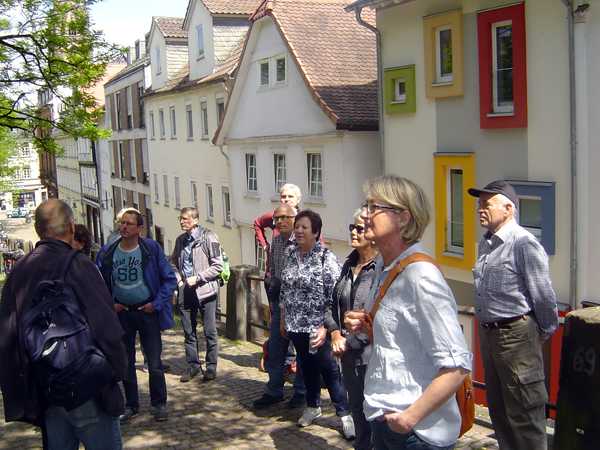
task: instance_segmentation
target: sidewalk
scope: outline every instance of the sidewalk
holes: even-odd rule
[[[220,353],[218,378],[210,383],[202,383],[200,375],[188,383],[179,383],[179,376],[184,369],[183,336],[180,330],[170,330],[163,334],[163,361],[171,365],[170,372],[166,375],[168,387],[170,417],[167,422],[155,422],[149,412],[148,375],[138,370],[141,402],[140,414],[122,428],[125,449],[259,449],[270,448],[299,450],[306,449],[350,449],[351,445],[342,438],[339,421],[324,389],[323,416],[308,428],[301,429],[295,424],[302,411],[287,409],[284,402],[265,410],[255,411],[251,409],[252,401],[262,394],[268,376],[257,369],[261,350],[256,344],[234,342],[220,337]],[[3,411],[0,412],[0,449],[32,449],[41,448],[39,434],[31,428],[21,424],[6,424],[3,420]],[[476,425],[457,445],[457,449],[497,449],[496,441],[488,437],[493,433],[489,429]],[[286,386],[286,397],[291,396],[291,386]]]

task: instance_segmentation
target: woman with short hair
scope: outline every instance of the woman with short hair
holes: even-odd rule
[[[372,294],[365,310],[347,312],[344,325],[352,332],[372,331],[372,349],[365,378],[364,397],[364,413],[371,424],[375,449],[452,449],[457,441],[462,420],[454,395],[471,369],[471,356],[458,320],[455,299],[440,270],[426,255],[420,240],[430,220],[429,204],[422,188],[406,178],[389,175],[370,180],[365,186],[366,202],[363,218],[367,227],[365,238],[375,241],[380,252]],[[380,288],[392,270],[408,264],[395,277],[381,298]],[[417,262],[409,263],[409,257]]]
[[[330,342],[326,337],[326,330],[324,326],[326,311],[330,306],[333,287],[340,273],[340,267],[334,254],[322,246],[319,241],[322,225],[322,221],[318,213],[305,209],[296,216],[294,226],[295,243],[286,249],[286,260],[281,276],[281,289],[280,293],[282,334],[287,336],[292,340],[298,354],[305,382],[307,406],[298,422],[298,426],[305,427],[321,416],[320,399],[321,375],[328,390],[338,416],[341,417],[343,431],[345,438],[353,438],[355,434],[353,421],[349,411],[346,391],[342,383],[339,367],[333,356]]]

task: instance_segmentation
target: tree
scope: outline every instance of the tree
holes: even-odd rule
[[[0,0],[0,128],[23,132],[31,138],[39,150],[55,152],[59,150],[52,137],[52,131],[56,130],[77,138],[82,137],[94,140],[107,136],[108,132],[97,126],[101,111],[96,105],[91,89],[102,77],[108,63],[122,57],[122,50],[105,41],[102,33],[91,29],[87,7],[96,1],[76,0]],[[61,112],[38,107],[38,96],[42,93],[49,94],[61,103]]]

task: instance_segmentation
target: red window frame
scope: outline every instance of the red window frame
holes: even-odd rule
[[[524,3],[486,11],[479,13],[477,18],[478,34],[479,76],[480,94],[480,128],[527,128],[527,86],[525,16]],[[493,106],[493,73],[492,24],[508,20],[512,20],[513,56],[513,113],[509,115],[494,115]]]

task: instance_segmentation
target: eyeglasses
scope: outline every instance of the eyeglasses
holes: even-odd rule
[[[370,202],[365,202],[361,207],[366,209],[369,214],[373,214],[377,209],[384,210],[388,210],[396,212],[400,212],[404,210],[404,208],[396,207]]]
[[[296,217],[294,216],[290,216],[285,215],[281,216],[273,216],[273,221],[276,222],[282,220],[290,219],[294,219]]]
[[[360,225],[350,224],[348,227],[350,233],[352,233],[352,231],[356,230],[358,234],[362,234],[364,232],[365,228],[364,226]]]

